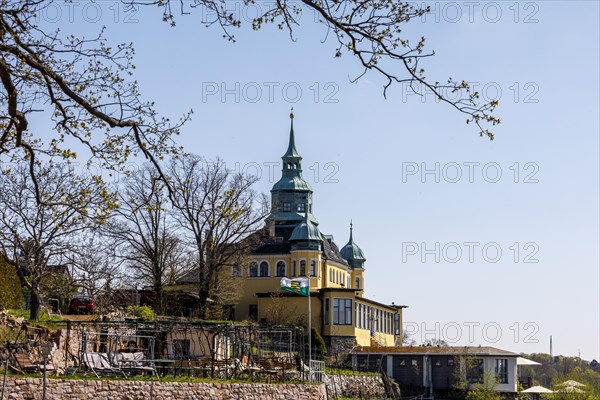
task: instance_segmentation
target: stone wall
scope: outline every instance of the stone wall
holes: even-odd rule
[[[290,384],[217,383],[213,382],[205,383],[132,381],[47,379],[47,400],[169,400],[173,399],[182,400],[255,400],[286,400],[290,399],[323,400],[327,399],[324,385]],[[12,400],[42,400],[42,388],[43,382],[41,378],[23,378],[7,377],[7,394],[5,399]]]
[[[385,391],[382,379],[380,375],[363,375],[327,374],[324,379],[327,391],[330,398],[347,397],[366,399],[380,399],[384,397]]]

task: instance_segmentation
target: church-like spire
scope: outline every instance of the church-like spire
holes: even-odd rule
[[[283,157],[285,162],[286,157],[287,158],[300,159],[301,161],[301,157],[295,147],[294,126],[293,127],[294,116],[293,111],[293,107],[292,107],[290,115],[290,128],[289,143],[288,148],[286,152]]]
[[[299,154],[295,146],[294,118],[293,107],[290,114],[290,123],[289,144],[286,152],[282,157],[282,176],[274,185],[271,191],[271,202],[273,206],[274,219],[276,224],[281,225],[295,225],[301,222],[305,216],[303,215],[306,211],[309,213],[308,218],[315,226],[319,224],[312,214],[312,189],[308,182],[302,177],[302,158]]]

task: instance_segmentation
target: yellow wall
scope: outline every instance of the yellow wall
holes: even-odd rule
[[[281,313],[289,320],[283,323],[291,323],[306,326],[308,318],[308,297],[297,295],[299,296],[288,296],[272,299],[269,297],[263,297],[257,298],[259,313],[259,319],[265,319],[268,323],[275,316]],[[321,322],[322,314],[321,303],[319,298],[311,297],[311,325],[321,334]]]
[[[283,261],[286,265],[286,277],[292,278],[300,275],[300,260],[306,260],[306,273],[310,274],[310,262],[314,258],[316,267],[316,276],[310,277],[311,292],[324,288],[347,288],[348,278],[352,288],[355,288],[355,279],[359,276],[361,283],[360,291],[324,292],[323,303],[316,297],[311,298],[312,312],[312,326],[325,336],[355,336],[358,345],[366,346],[373,345],[370,328],[362,320],[359,328],[358,304],[369,306],[371,311],[378,310],[400,315],[400,338],[401,336],[402,311],[363,299],[364,291],[364,269],[353,269],[343,264],[323,259],[321,251],[309,250],[293,250],[291,254],[269,255],[252,255],[241,268],[242,276],[234,279],[238,282],[240,299],[235,308],[235,320],[249,320],[249,305],[258,306],[258,321],[272,321],[305,325],[307,317],[307,298],[302,296],[292,297],[284,296],[273,299],[269,297],[257,297],[255,293],[279,293],[281,276],[275,276],[277,261]],[[333,325],[333,298],[348,298],[353,300],[352,325]],[[380,327],[374,330],[376,341],[381,345],[394,347],[396,340],[392,315],[391,332]],[[269,265],[269,277],[248,277],[250,263],[255,262],[259,264],[265,260]],[[322,324],[322,316],[326,298],[329,298],[329,324]],[[296,263],[295,276],[292,269],[294,259]],[[224,273],[231,274],[231,268],[225,268]],[[373,316],[372,320],[383,320]]]
[[[360,281],[360,291],[358,294],[361,298],[364,294],[364,287],[365,289],[364,282],[364,269],[353,269],[351,279],[353,289],[354,288],[356,288],[356,277],[359,277]]]

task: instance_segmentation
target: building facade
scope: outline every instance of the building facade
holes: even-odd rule
[[[518,367],[519,354],[491,347],[477,347],[425,346],[413,347],[407,346],[389,348],[357,347],[352,352],[353,369],[362,370],[378,370],[379,364],[400,386],[403,394],[431,396],[442,398],[448,398],[448,393],[460,388],[472,388],[476,385],[485,384],[489,387],[504,394],[509,398],[514,398],[518,390]]]
[[[402,306],[381,304],[365,297],[365,257],[361,249],[354,241],[351,223],[348,243],[339,250],[332,235],[322,234],[319,223],[313,212],[313,190],[302,174],[302,158],[296,148],[292,113],[288,148],[282,158],[282,176],[271,189],[272,212],[266,223],[266,227],[252,252],[244,265],[232,265],[229,272],[239,288],[239,301],[234,305],[232,314],[235,320],[251,320],[268,323],[306,323],[308,316],[308,298],[293,294],[283,294],[280,290],[280,278],[307,277],[310,281],[312,326],[320,332],[329,348],[381,345],[392,346],[400,344],[402,335]]]

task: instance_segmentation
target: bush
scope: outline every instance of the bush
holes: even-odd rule
[[[315,328],[311,328],[311,342],[314,354],[316,355],[319,360],[325,360],[327,355],[327,349],[323,338]]]
[[[134,315],[140,318],[141,320],[146,321],[152,321],[156,319],[156,314],[152,308],[148,306],[128,306],[126,310],[127,313]]]
[[[503,400],[500,394],[492,389],[482,386],[479,386],[470,391],[469,391],[466,397],[466,400]]]
[[[23,308],[23,296],[20,281],[14,268],[6,262],[0,254],[0,278],[0,310],[7,309],[19,309]]]

